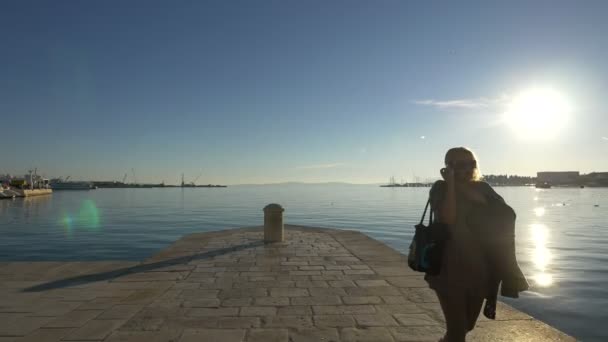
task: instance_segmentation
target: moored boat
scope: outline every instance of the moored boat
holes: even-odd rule
[[[536,183],[535,187],[538,188],[547,189],[551,188],[551,184],[547,182],[538,182],[540,183]]]
[[[82,181],[63,181],[56,179],[50,181],[50,185],[53,190],[90,190],[95,188],[92,182]]]

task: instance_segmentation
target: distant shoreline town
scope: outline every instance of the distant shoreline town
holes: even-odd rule
[[[0,192],[0,197],[23,197],[23,190],[88,190],[100,188],[225,188],[227,185],[207,184],[196,184],[200,175],[187,183],[182,174],[181,184],[149,183],[136,182],[134,173],[132,182],[126,182],[127,175],[120,181],[80,181],[68,180],[71,177],[48,179],[38,174],[36,170],[31,170],[23,176],[0,175]],[[543,171],[537,173],[536,177],[512,175],[495,175],[491,174],[483,176],[483,181],[487,182],[493,186],[534,186],[538,188],[565,187],[608,187],[608,172],[591,172],[583,175],[578,171]],[[392,176],[387,184],[381,184],[380,187],[430,187],[437,179],[427,178],[421,182],[417,176],[415,182],[398,182]],[[293,183],[297,184],[308,184],[306,183]],[[321,184],[331,184],[329,183],[317,183]],[[39,192],[45,195],[46,192]]]
[[[537,173],[537,177],[510,175],[484,175],[482,180],[493,186],[534,186],[538,188],[565,187],[608,187],[608,172],[594,172],[582,174],[578,171],[543,171]],[[430,187],[435,181],[413,182],[396,182],[394,177],[391,177],[388,184],[380,185],[382,187]]]
[[[195,184],[201,175],[197,176],[193,181],[186,182],[182,173],[181,185],[168,185],[163,182],[159,183],[140,183],[135,180],[135,174],[133,170],[133,182],[126,182],[127,173],[121,181],[80,181],[70,180],[70,176],[63,178],[55,178],[49,179],[39,174],[37,169],[33,170],[28,170],[28,173],[22,176],[8,174],[4,175],[0,174],[0,198],[7,199],[5,198],[27,197],[51,194],[55,190],[91,190],[101,188],[226,188],[226,185],[210,184]]]

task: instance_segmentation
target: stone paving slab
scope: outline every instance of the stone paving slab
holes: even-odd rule
[[[188,235],[143,262],[0,262],[0,342],[27,341],[180,341],[298,342],[313,341],[390,341],[437,341],[444,333],[444,319],[435,296],[418,273],[409,270],[404,255],[358,232],[286,225],[285,243],[264,244],[261,226]],[[574,341],[571,337],[500,302],[496,321],[481,318],[476,329],[469,336],[469,341]]]

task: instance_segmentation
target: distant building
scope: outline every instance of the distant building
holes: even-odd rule
[[[608,172],[592,172],[590,173],[585,175],[585,177],[589,178],[591,180],[608,180]]]
[[[578,184],[581,180],[579,171],[559,171],[555,172],[537,172],[537,183],[547,183],[553,185],[569,185]]]
[[[608,186],[608,172],[592,172],[584,175],[580,175],[586,185],[591,186]]]

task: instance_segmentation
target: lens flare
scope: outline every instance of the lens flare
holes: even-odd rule
[[[66,236],[71,237],[72,235],[77,229],[82,228],[89,230],[97,230],[100,226],[100,219],[99,210],[92,200],[85,200],[81,205],[77,215],[73,215],[65,210],[59,220],[64,229]]]
[[[95,229],[99,228],[100,222],[99,211],[95,204],[92,200],[85,200],[81,206],[78,217],[79,219],[79,224],[85,228],[90,229]]]
[[[73,218],[66,212],[64,212],[60,220],[61,224],[63,225],[66,236],[71,237],[73,229]]]

